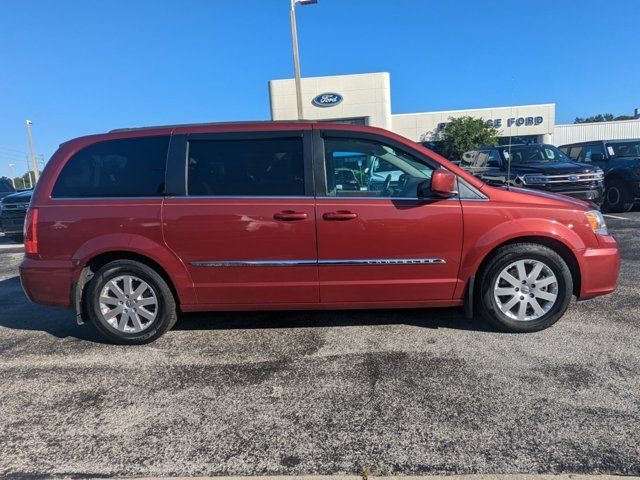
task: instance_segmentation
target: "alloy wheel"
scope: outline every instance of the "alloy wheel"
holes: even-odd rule
[[[512,319],[520,321],[534,321],[546,314],[554,305],[558,297],[558,281],[552,270],[544,263],[538,260],[528,259],[523,259],[510,264],[502,270],[498,276],[494,285],[494,298],[502,313]]]
[[[138,333],[146,329],[153,324],[158,312],[158,301],[156,293],[150,285],[138,277],[130,275],[123,275],[110,279],[101,290],[99,301],[99,307],[104,321],[117,330],[124,333]]]

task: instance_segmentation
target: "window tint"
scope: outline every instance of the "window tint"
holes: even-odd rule
[[[162,195],[164,190],[164,178],[169,136],[113,140],[96,143],[81,150],[68,160],[61,172],[52,192],[52,197],[104,197],[155,196]]]
[[[324,143],[327,190],[328,196],[350,196],[395,197],[416,198],[418,185],[424,182],[430,182],[433,171],[431,167],[412,156],[387,145],[372,141],[340,138],[326,138]]]
[[[588,162],[592,161],[592,154],[600,154],[604,157],[605,151],[604,153],[604,148],[602,144],[596,144],[594,145],[588,145],[585,149],[584,160]]]
[[[190,141],[188,148],[188,195],[225,196],[301,196],[305,194],[304,185],[304,168],[303,145],[301,138],[279,138],[275,139],[219,140]]]

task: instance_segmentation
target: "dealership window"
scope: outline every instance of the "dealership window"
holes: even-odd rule
[[[430,166],[412,156],[393,147],[373,141],[341,138],[327,138],[324,143],[327,190],[329,196],[403,197],[408,198],[415,198],[418,193],[418,185],[430,182],[433,170]]]
[[[96,143],[81,150],[69,159],[62,170],[52,192],[52,197],[123,197],[156,196],[164,194],[164,183],[166,159],[169,140],[169,136],[156,136],[113,140]]]
[[[301,196],[305,194],[304,185],[304,165],[302,138],[275,138],[271,139],[214,140],[190,141],[188,147],[188,194],[207,196]]]

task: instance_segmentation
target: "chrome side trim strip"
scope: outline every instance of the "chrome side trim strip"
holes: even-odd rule
[[[444,259],[432,258],[427,258],[419,259],[413,258],[415,259],[372,259],[350,260],[319,260],[318,265],[394,265],[417,264],[442,264],[446,263]]]
[[[317,264],[317,260],[279,260],[270,261],[230,261],[226,262],[222,261],[204,261],[190,262],[191,265],[199,267],[241,267],[264,266],[297,266],[304,265],[308,266]]]
[[[446,260],[435,258],[415,258],[411,259],[359,259],[313,260],[290,260],[242,261],[202,261],[190,262],[191,266],[202,267],[241,267],[264,266],[308,266],[312,265],[329,266],[354,265],[406,265],[429,264],[445,264]]]

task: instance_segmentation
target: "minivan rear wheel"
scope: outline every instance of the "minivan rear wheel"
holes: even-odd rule
[[[570,269],[562,257],[553,250],[543,245],[530,243],[509,244],[497,250],[484,267],[481,274],[478,294],[479,310],[484,319],[500,329],[511,332],[530,332],[542,330],[552,325],[560,319],[567,309],[571,299],[573,290],[573,283]]]
[[[84,312],[101,334],[117,344],[143,344],[156,340],[173,326],[177,319],[175,299],[167,283],[155,270],[142,263],[130,260],[118,260],[109,263],[100,268],[87,284],[84,297]]]

